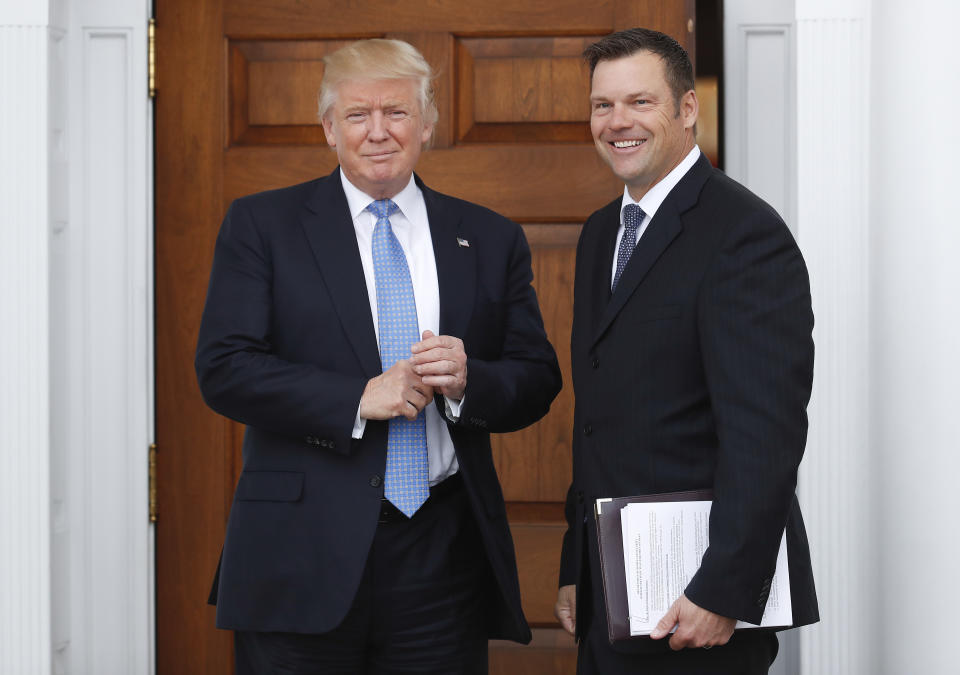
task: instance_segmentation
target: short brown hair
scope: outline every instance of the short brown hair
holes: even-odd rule
[[[583,53],[583,57],[589,66],[591,78],[598,63],[630,56],[641,51],[646,51],[660,56],[664,63],[666,79],[677,106],[685,93],[694,88],[694,71],[687,52],[675,39],[661,32],[639,27],[613,33],[588,46]]]

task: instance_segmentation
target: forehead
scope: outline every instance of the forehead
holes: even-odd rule
[[[355,105],[378,106],[386,103],[397,104],[413,104],[418,101],[417,82],[413,79],[354,79],[341,82],[337,88],[337,106],[344,107]]]
[[[658,55],[648,51],[640,51],[629,56],[599,62],[595,68],[591,82],[593,95],[604,95],[619,92],[636,92],[641,90],[654,91],[661,91],[668,88],[663,59]]]

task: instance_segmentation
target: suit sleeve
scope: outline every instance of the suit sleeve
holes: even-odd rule
[[[685,590],[689,600],[713,612],[753,623],[761,622],[781,538],[795,494],[798,467],[805,448],[807,428],[806,406],[810,397],[813,370],[812,313],[807,271],[799,249],[785,225],[773,212],[761,211],[732,226],[705,279],[697,303],[702,360],[717,431],[718,450],[714,479],[714,501],[710,518],[710,541],[699,570]]]
[[[318,436],[333,442],[327,446],[343,453],[348,452],[358,404],[366,383],[366,378],[324,370],[314,364],[290,362],[276,354],[271,341],[271,323],[273,319],[272,283],[273,273],[269,245],[243,200],[231,204],[218,235],[206,301],[199,334],[195,365],[201,392],[208,405],[218,413],[250,426],[290,436]]]
[[[567,527],[562,538],[559,577],[559,587],[579,584],[581,571],[582,539],[584,528],[583,517],[584,513],[583,492],[575,482],[580,473],[576,464],[577,458],[580,454],[576,449],[581,437],[578,433],[572,433],[573,450],[571,457],[573,463],[571,484],[568,489],[564,507],[564,514]],[[577,305],[581,295],[581,286],[589,276],[583,256],[584,242],[587,237],[594,219],[593,214],[584,224],[577,244],[575,262],[574,317],[587,309]],[[575,355],[575,326],[571,332],[571,356]],[[579,422],[574,418],[574,429],[579,428]]]
[[[533,278],[530,250],[520,226],[512,224],[513,239],[504,254],[509,256],[502,300],[503,305],[502,346],[497,359],[472,358],[467,352],[467,388],[458,426],[476,428],[487,432],[500,433],[515,431],[531,424],[545,415],[561,387],[561,375],[556,355],[546,335],[535,292],[531,284]]]

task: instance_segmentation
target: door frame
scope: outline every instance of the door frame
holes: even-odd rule
[[[148,449],[154,438],[154,289],[153,106],[147,91],[147,38],[153,0],[60,0],[50,3],[47,82],[51,100],[47,126],[50,142],[49,196],[50,454],[50,630],[51,672],[154,674],[155,668],[154,528],[148,516]]]

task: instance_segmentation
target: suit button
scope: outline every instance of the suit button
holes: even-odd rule
[[[335,447],[335,443],[333,440],[329,440],[328,442],[327,440],[327,447],[330,449],[334,449]]]
[[[583,432],[585,436],[589,436],[591,435],[593,430],[591,425],[589,424],[584,424],[583,428]]]
[[[599,359],[597,358],[593,358],[591,364],[593,369],[598,369],[599,365]]]
[[[304,439],[306,443],[315,446],[321,446],[320,440],[316,437],[312,436],[308,436]]]
[[[577,500],[579,503],[583,503],[584,497],[583,492],[581,491],[576,492]]]
[[[369,481],[370,486],[375,488],[380,486],[382,482],[382,478],[378,475],[373,475]]]

